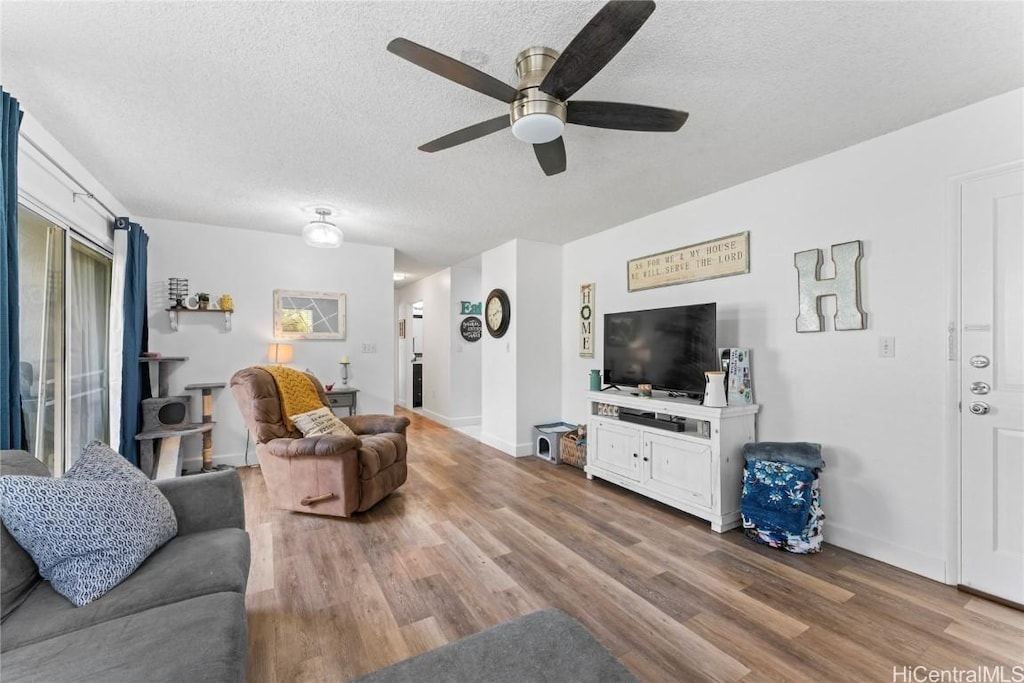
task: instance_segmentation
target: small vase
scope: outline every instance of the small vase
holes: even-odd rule
[[[724,379],[726,374],[722,371],[705,371],[706,383],[703,405],[709,407],[727,407],[727,402]]]
[[[601,371],[596,369],[590,371],[589,389],[592,391],[599,391],[601,388]]]

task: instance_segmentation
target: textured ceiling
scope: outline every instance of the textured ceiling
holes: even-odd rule
[[[422,276],[516,237],[560,244],[1024,85],[1021,2],[822,2],[663,2],[626,48],[575,97],[581,99],[635,102],[687,110],[691,118],[679,133],[637,133],[568,126],[565,136],[569,170],[550,179],[542,174],[530,148],[503,131],[450,150],[426,155],[417,145],[506,111],[500,102],[450,83],[386,52],[387,41],[399,35],[441,51],[514,84],[513,58],[523,48],[538,44],[561,50],[603,4],[599,2],[5,2],[0,6],[0,63],[4,87],[136,215],[299,235],[308,206],[322,202],[337,207],[347,241],[396,247],[396,268]]]

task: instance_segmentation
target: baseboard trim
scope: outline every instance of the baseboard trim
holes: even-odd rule
[[[461,417],[449,418],[449,426],[454,427],[462,427],[473,426],[481,424],[482,417],[478,415],[478,416]]]
[[[449,418],[428,409],[420,408],[422,415],[436,422],[445,426],[451,426],[449,423]]]
[[[982,591],[966,585],[958,584],[957,589],[961,592],[980,597],[1012,609],[1020,611],[1024,611],[1024,605],[1005,598]]]
[[[522,447],[503,440],[486,433],[480,433],[479,440],[483,443],[496,449],[512,457],[523,457],[532,453],[532,446],[528,444],[527,445],[531,452],[521,454],[520,450]]]
[[[476,425],[481,423],[481,416],[455,417],[451,417],[439,414],[428,409],[421,408],[421,414],[431,420],[448,427],[453,428]]]
[[[881,539],[826,521],[824,528],[825,542],[866,556],[942,583],[946,583],[946,563],[942,557],[927,555],[898,545],[886,540]]]

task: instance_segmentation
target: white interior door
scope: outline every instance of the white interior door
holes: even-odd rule
[[[961,192],[961,385],[961,585],[1024,605],[1024,410],[1024,207],[1024,172],[1017,170],[964,183]]]

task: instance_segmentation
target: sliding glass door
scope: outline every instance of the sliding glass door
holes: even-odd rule
[[[20,205],[18,215],[19,244],[20,380],[24,426],[30,451],[53,471],[58,474],[56,455],[63,452],[64,416],[64,332],[63,319],[65,287],[64,283],[65,231],[60,227]]]
[[[71,243],[68,285],[67,312],[67,443],[65,467],[70,466],[87,443],[97,439],[109,444],[108,396],[109,392],[108,343],[111,261],[109,257],[84,244],[73,239]]]
[[[20,373],[24,425],[30,451],[58,475],[72,464],[83,446],[93,439],[109,440],[108,415],[108,324],[110,293],[111,258],[78,238],[73,232],[23,205],[19,205]]]

